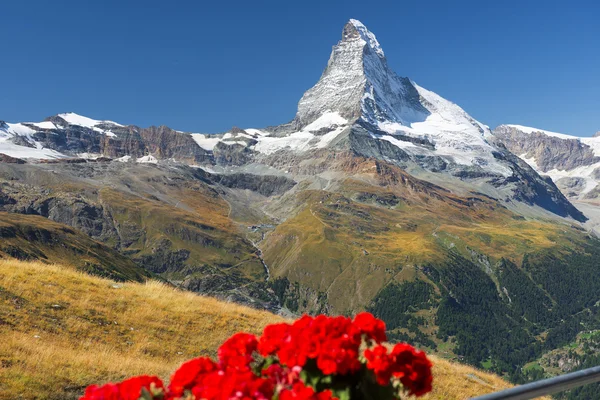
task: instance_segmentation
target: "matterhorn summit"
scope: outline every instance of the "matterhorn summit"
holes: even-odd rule
[[[493,136],[487,126],[478,122],[458,106],[434,93],[419,86],[408,78],[398,76],[388,65],[384,52],[376,37],[360,21],[351,19],[343,28],[341,41],[333,49],[326,68],[317,84],[307,91],[299,102],[297,113],[292,125],[297,129],[302,129],[315,121],[333,115],[352,124],[357,123],[366,129],[372,138],[387,141],[402,150],[403,157],[413,156],[417,158],[442,157],[445,163],[469,167],[491,169],[495,175],[510,176],[512,170],[495,158],[493,154],[497,150],[491,142]]]
[[[425,119],[429,112],[419,103],[419,93],[408,79],[399,77],[389,69],[384,53],[374,34],[369,31],[362,23],[356,20],[350,20],[345,26],[342,33],[342,39],[333,49],[328,64],[318,83],[304,94],[299,103],[295,121],[299,127],[303,127],[317,119],[326,112],[336,112],[342,117],[349,120],[355,120],[361,117],[367,121],[374,123],[388,121],[408,125],[412,122]]]

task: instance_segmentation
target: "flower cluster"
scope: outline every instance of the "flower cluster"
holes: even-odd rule
[[[258,349],[262,356],[276,356],[281,364],[292,367],[297,366],[304,367],[309,360],[315,360],[318,368],[325,375],[337,374],[344,375],[358,371],[362,367],[359,358],[359,350],[364,336],[369,341],[380,343],[386,339],[385,332],[385,324],[368,313],[361,313],[353,320],[343,317],[329,317],[322,315],[315,318],[308,316],[304,316],[292,324],[276,324],[267,326],[259,342]]]
[[[380,345],[375,346],[374,348],[365,350],[365,357],[367,360],[367,368],[374,372],[378,384],[382,385],[386,385],[390,383],[390,379],[397,378],[411,395],[420,396],[432,390],[431,362],[427,358],[424,352],[416,350],[412,346],[402,343],[395,346],[390,353],[387,347]]]
[[[404,394],[420,396],[430,391],[432,382],[431,364],[424,353],[407,344],[399,344],[389,350],[386,344],[385,324],[368,313],[360,313],[355,318],[318,316],[304,316],[292,324],[282,323],[267,326],[260,338],[247,333],[237,333],[230,338],[218,349],[216,362],[207,357],[200,357],[186,362],[173,374],[167,387],[156,377],[142,376],[129,379],[117,384],[88,387],[81,400],[230,400],[236,399],[325,400],[341,398],[364,399],[386,399],[401,398]]]

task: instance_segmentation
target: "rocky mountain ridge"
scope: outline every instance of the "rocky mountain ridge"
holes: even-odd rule
[[[600,189],[598,185],[600,181],[600,138],[596,136],[583,138],[519,125],[501,125],[494,129],[494,134],[509,150],[518,155],[541,174],[549,176],[568,198],[575,200],[596,200],[600,194]]]
[[[296,170],[303,175],[311,175],[305,167],[325,153],[345,153],[349,151],[359,156],[372,157],[397,165],[418,177],[453,190],[481,192],[502,202],[508,207],[534,216],[549,213],[583,222],[587,218],[569,202],[551,181],[543,179],[531,168],[501,146],[487,126],[477,121],[458,106],[406,78],[401,78],[389,68],[383,51],[374,34],[357,20],[350,20],[343,28],[341,40],[333,49],[326,68],[320,79],[300,100],[296,117],[288,124],[262,129],[233,129],[225,134],[211,135],[179,132],[165,127],[140,128],[132,125],[126,126],[110,121],[94,120],[71,113],[57,115],[39,123],[4,124],[0,131],[0,152],[16,158],[29,151],[34,158],[86,157],[101,156],[145,163],[154,163],[162,159],[173,159],[183,163],[202,166],[212,171],[249,173],[276,168],[276,175]],[[299,176],[291,174],[291,180],[298,180]]]

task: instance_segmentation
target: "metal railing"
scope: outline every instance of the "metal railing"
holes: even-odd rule
[[[476,397],[470,400],[527,400],[564,391],[595,382],[600,382],[600,366],[590,368],[555,377],[533,382],[505,390]]]

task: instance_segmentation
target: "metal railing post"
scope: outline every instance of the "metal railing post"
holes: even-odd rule
[[[588,384],[600,381],[600,366],[590,368],[555,377],[533,382],[501,391],[480,396],[470,399],[473,400],[524,400],[533,399],[541,396],[553,394]]]

